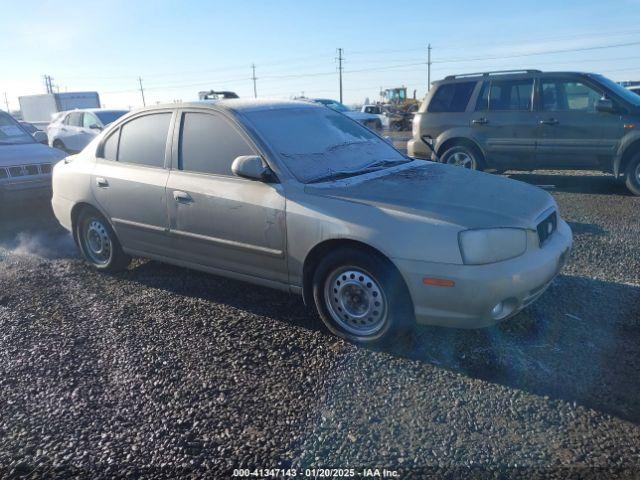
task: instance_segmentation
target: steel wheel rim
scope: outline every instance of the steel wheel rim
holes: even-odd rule
[[[83,235],[85,250],[92,262],[101,265],[107,264],[111,258],[113,250],[113,245],[107,229],[103,223],[96,219],[92,219],[87,224]]]
[[[464,151],[458,151],[449,156],[447,163],[451,165],[458,166],[469,169],[473,169],[474,162],[473,157]]]
[[[387,321],[388,311],[387,299],[377,280],[370,274],[361,268],[350,266],[335,269],[327,278],[325,285],[325,304],[333,320],[343,329],[352,334],[360,336],[372,336],[381,330]]]

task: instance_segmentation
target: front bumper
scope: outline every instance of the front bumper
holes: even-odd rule
[[[412,158],[422,159],[435,161],[437,160],[434,153],[424,143],[421,139],[412,138],[407,144],[407,155]]]
[[[51,198],[51,177],[48,175],[43,178],[35,179],[31,179],[27,181],[3,182],[0,183],[0,200],[4,205]]]
[[[572,244],[572,233],[566,222],[559,219],[557,230],[541,248],[537,248],[511,260],[485,265],[460,265],[425,262],[397,259],[393,260],[405,279],[414,303],[415,315],[417,323],[462,328],[480,328],[490,326],[514,315],[541,296],[567,260]],[[451,287],[425,285],[422,280],[426,277],[435,277],[454,281],[455,285]],[[505,306],[499,314],[492,314],[492,310],[500,301]]]

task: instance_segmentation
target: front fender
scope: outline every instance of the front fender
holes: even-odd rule
[[[640,130],[635,130],[626,134],[622,139],[613,161],[612,170],[615,177],[618,178],[624,175],[624,171],[627,166],[622,164],[623,159],[626,152],[635,145],[640,145]]]

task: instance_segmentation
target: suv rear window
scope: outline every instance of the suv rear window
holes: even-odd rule
[[[439,86],[432,99],[428,108],[428,112],[438,113],[441,112],[464,112],[466,108],[472,93],[477,82],[461,82],[459,83],[452,83]]]

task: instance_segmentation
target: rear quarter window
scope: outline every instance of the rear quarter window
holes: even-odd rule
[[[476,84],[476,82],[460,82],[456,83],[444,84],[439,86],[430,102],[427,111],[432,113],[451,112],[464,112],[468,104]]]

